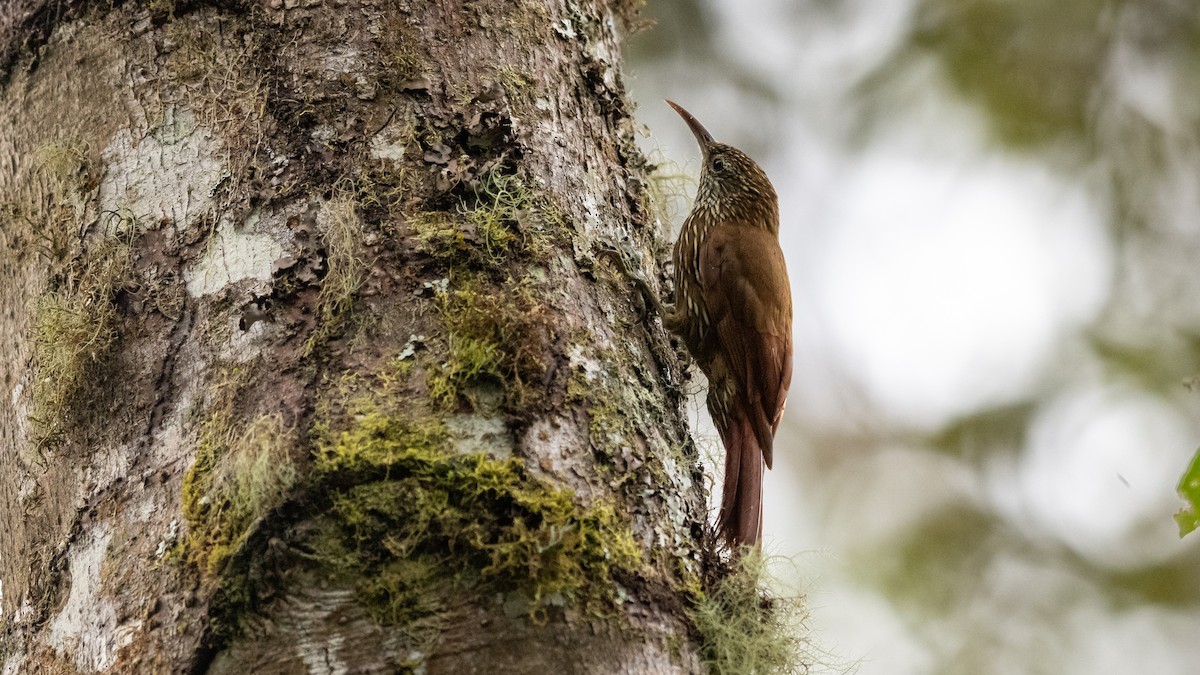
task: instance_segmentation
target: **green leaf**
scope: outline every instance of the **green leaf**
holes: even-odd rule
[[[1178,494],[1187,502],[1187,506],[1175,514],[1175,519],[1180,529],[1180,538],[1200,527],[1200,450],[1198,450],[1186,472],[1182,476],[1177,487]]]

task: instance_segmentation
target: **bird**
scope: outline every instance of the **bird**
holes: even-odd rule
[[[761,547],[763,474],[773,463],[773,441],[783,413],[792,375],[792,302],[785,259],[779,243],[780,219],[777,194],[770,180],[756,162],[735,147],[717,141],[693,115],[673,101],[666,101],[688,125],[702,152],[702,167],[693,207],[683,223],[673,249],[675,300],[673,307],[657,303],[665,327],[679,337],[709,382],[706,404],[725,450],[725,470],[718,528],[725,543],[736,551],[742,546]]]

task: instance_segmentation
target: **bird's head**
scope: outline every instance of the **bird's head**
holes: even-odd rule
[[[762,223],[774,232],[778,231],[778,205],[776,192],[766,175],[754,160],[733,146],[715,141],[712,136],[696,118],[678,104],[668,100],[668,104],[682,117],[695,137],[702,151],[702,169],[694,209],[708,211],[719,220],[736,219]]]

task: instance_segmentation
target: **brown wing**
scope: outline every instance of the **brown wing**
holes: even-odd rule
[[[706,307],[720,343],[719,353],[727,360],[726,367],[732,376],[768,468],[772,465],[772,439],[783,412],[792,375],[791,300],[785,262],[776,237],[762,228],[724,224],[709,234],[701,250],[701,284]]]

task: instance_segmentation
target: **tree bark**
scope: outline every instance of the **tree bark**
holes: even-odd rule
[[[554,673],[695,672],[701,660],[686,608],[705,571],[703,472],[687,432],[681,366],[661,327],[640,319],[632,288],[597,252],[616,247],[652,276],[660,241],[619,71],[619,34],[633,10],[621,0],[518,2],[339,0],[60,2],[25,0],[0,11],[0,323],[0,569],[4,672]]]

